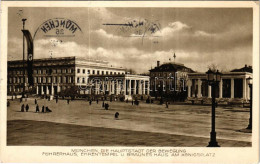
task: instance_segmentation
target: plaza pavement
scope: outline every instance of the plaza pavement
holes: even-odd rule
[[[80,100],[71,101],[68,105],[66,100],[59,100],[57,104],[53,101],[50,101],[38,99],[38,103],[41,111],[42,105],[48,106],[52,111],[51,113],[35,113],[35,108],[34,99],[28,99],[24,104],[29,104],[30,108],[29,112],[20,112],[20,108],[21,104],[18,100],[10,101],[10,107],[8,107],[7,116],[8,123],[7,134],[7,145],[66,145],[71,146],[75,145],[86,146],[168,146],[195,147],[206,147],[209,141],[209,134],[211,130],[211,106],[189,105],[178,105],[170,104],[168,109],[165,105],[149,104],[141,102],[139,106],[132,105],[131,102],[127,103],[123,102],[108,102],[110,106],[108,111],[103,109],[101,100],[98,105],[94,100],[90,106],[88,101]],[[251,146],[251,133],[239,132],[248,126],[249,108],[231,107],[218,107],[216,110],[216,125],[217,139],[221,147],[238,147]],[[119,119],[115,121],[114,116],[115,112],[119,112]]]

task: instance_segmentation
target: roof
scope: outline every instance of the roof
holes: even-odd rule
[[[253,71],[252,66],[249,66],[245,65],[245,66],[239,69],[234,69],[229,72],[247,72],[252,73]]]
[[[174,71],[174,72],[178,71],[191,72],[189,73],[196,72],[194,71],[190,68],[187,67],[182,64],[174,63],[165,63],[158,67],[155,67],[155,68],[148,71],[152,72],[170,72]]]

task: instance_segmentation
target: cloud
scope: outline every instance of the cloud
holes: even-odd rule
[[[165,37],[169,37],[173,36],[175,32],[180,32],[178,31],[190,29],[191,28],[187,25],[179,21],[175,22],[173,22],[169,23],[167,27],[165,27],[160,31],[158,31],[154,34],[157,35]]]

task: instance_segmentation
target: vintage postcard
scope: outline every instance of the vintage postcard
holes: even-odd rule
[[[252,1],[226,2],[186,1],[161,2],[149,1],[110,2],[106,1],[85,2],[77,1],[52,2],[44,1],[39,2],[29,1],[1,1],[1,54],[0,117],[1,125],[0,162],[77,162],[92,163],[96,162],[149,163],[259,163],[259,3]]]

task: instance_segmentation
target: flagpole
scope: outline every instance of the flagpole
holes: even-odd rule
[[[25,96],[24,94],[25,92],[25,63],[24,65],[25,60],[24,47],[25,47],[24,42],[24,33],[23,35],[23,87],[22,98],[26,97]],[[23,25],[23,31],[25,26],[25,21],[28,19],[22,19]]]

